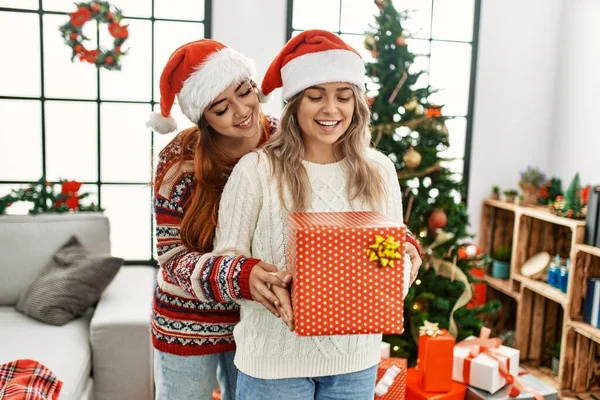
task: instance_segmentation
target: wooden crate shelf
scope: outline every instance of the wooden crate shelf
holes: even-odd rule
[[[513,279],[519,282],[526,288],[544,297],[557,303],[563,307],[567,306],[567,295],[558,289],[555,288],[546,283],[546,282],[534,280],[523,276],[519,274],[514,274]]]
[[[533,363],[521,363],[520,367],[528,372],[544,383],[553,388],[557,390],[559,389],[559,382],[558,377],[554,375],[551,369],[547,367],[537,365]]]
[[[591,255],[595,256],[600,258],[600,247],[591,246],[586,244],[576,244],[575,248],[578,252],[582,252]]]
[[[582,321],[571,321],[568,326],[578,333],[599,344],[600,344],[600,329]]]
[[[520,298],[520,293],[512,289],[512,284],[510,280],[506,280],[493,277],[487,274],[484,277],[484,281],[491,287],[517,300]]]
[[[491,254],[500,246],[512,247],[510,277],[506,281],[486,275],[483,280],[496,291],[490,291],[491,295],[501,296],[498,292],[508,296],[516,301],[516,312],[513,316],[515,331],[515,346],[520,350],[522,367],[547,384],[557,389],[561,399],[573,398],[587,399],[589,394],[600,390],[592,375],[596,373],[595,368],[600,356],[600,330],[581,321],[582,307],[586,280],[590,277],[600,277],[600,248],[583,244],[586,222],[556,216],[541,206],[525,206],[489,199],[483,202],[479,248]],[[571,258],[567,294],[540,280],[535,280],[520,274],[521,268],[528,259],[539,252],[548,252],[553,256],[558,253],[562,259]],[[558,377],[553,375],[550,369],[542,365],[545,361],[547,348],[560,339],[561,353]],[[511,321],[502,326],[511,325]]]

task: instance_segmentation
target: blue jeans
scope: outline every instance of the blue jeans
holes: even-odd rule
[[[276,399],[295,400],[373,400],[376,376],[377,365],[362,371],[345,374],[312,378],[298,378],[276,379],[271,380],[254,378],[239,371],[236,396],[236,400],[272,400]]]
[[[236,391],[237,369],[233,362],[235,352],[193,356],[181,356],[159,351],[154,349],[154,371],[157,400],[211,400],[217,379],[221,391],[223,400],[233,400]]]

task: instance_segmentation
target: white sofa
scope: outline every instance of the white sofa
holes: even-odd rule
[[[154,397],[152,366],[152,355],[149,326],[152,294],[157,270],[150,266],[123,266],[115,278],[104,292],[97,306],[82,317],[59,327],[44,324],[17,312],[14,308],[19,296],[35,278],[40,270],[51,258],[54,252],[74,234],[78,237],[83,245],[93,252],[110,253],[109,220],[102,213],[76,213],[72,214],[47,214],[35,216],[0,216],[0,364],[18,359],[32,359],[40,362],[50,369],[63,383],[60,400],[120,400],[148,400]]]

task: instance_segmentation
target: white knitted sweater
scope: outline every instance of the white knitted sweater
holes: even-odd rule
[[[237,347],[235,363],[241,372],[253,377],[267,379],[326,376],[360,371],[376,365],[380,359],[381,334],[360,335],[301,337],[289,331],[283,321],[275,317],[258,302],[241,300],[241,320],[234,329],[234,336]],[[227,183],[221,200],[214,249],[215,254],[237,254],[254,257],[276,266],[279,270],[286,269],[287,212],[280,202],[277,186],[271,176],[270,162],[262,150],[245,155],[235,167]],[[349,201],[347,194],[346,173],[342,163],[320,164],[304,161],[313,192],[310,212],[372,211],[368,205],[360,201]],[[374,150],[368,150],[368,157],[380,171],[388,189],[386,199],[379,211],[395,221],[402,221],[401,193],[394,165],[386,156]],[[405,282],[409,282],[410,272],[407,268]]]

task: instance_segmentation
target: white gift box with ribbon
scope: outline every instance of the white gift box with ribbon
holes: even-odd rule
[[[473,337],[469,337],[459,345],[455,346],[453,354],[453,380],[487,391],[493,394],[505,386],[507,382],[500,372],[500,363],[503,362],[507,367],[508,374],[517,379],[519,368],[519,360],[520,354],[519,350],[505,346],[500,346],[496,348],[492,348],[480,353],[474,358],[468,360],[473,346],[468,346],[468,341],[477,338]],[[469,376],[465,379],[465,368],[469,368]]]

